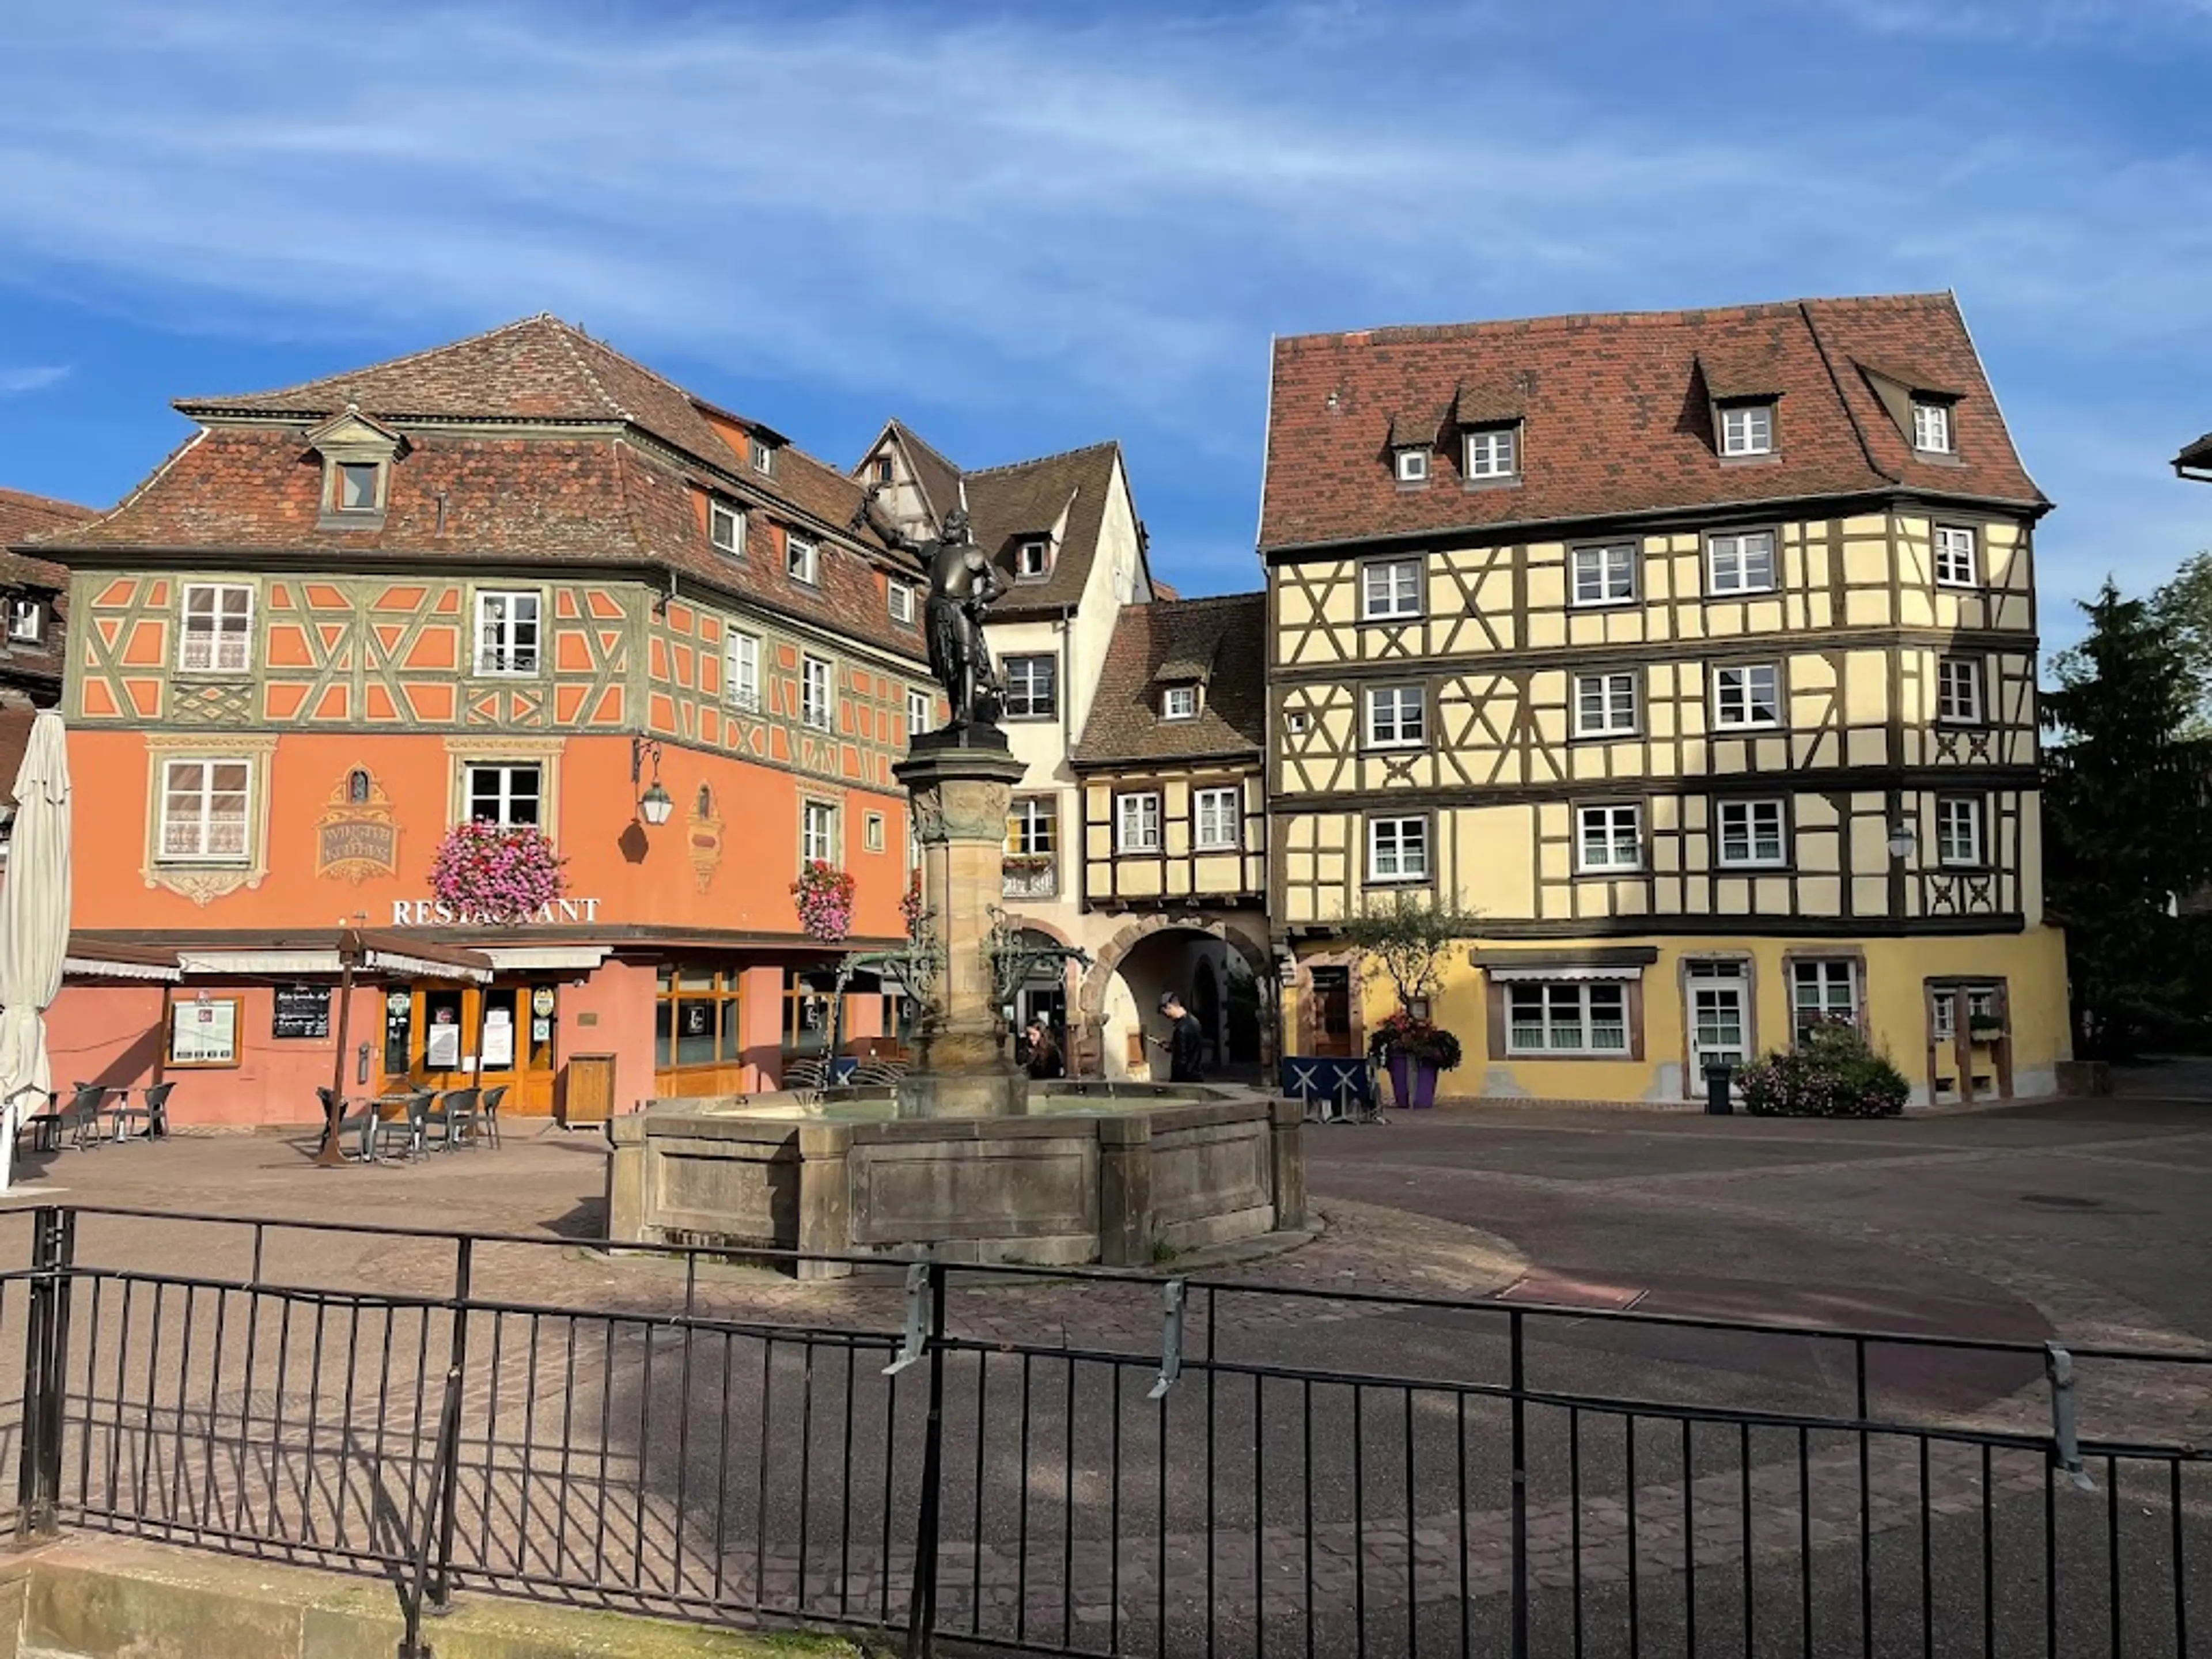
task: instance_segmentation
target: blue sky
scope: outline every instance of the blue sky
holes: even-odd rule
[[[2212,489],[2175,481],[2165,461],[2212,421],[2212,0],[1336,0],[1213,5],[651,4],[629,0],[327,8],[275,0],[7,0],[0,8],[0,483],[104,504],[135,483],[187,429],[168,398],[286,384],[549,309],[845,465],[892,412],[970,465],[1119,436],[1164,576],[1201,593],[1257,585],[1253,556],[1269,339],[1274,332],[1948,287],[1958,291],[2031,471],[2059,505],[2041,540],[2046,642],[2106,571],[2145,587],[2212,538]]]

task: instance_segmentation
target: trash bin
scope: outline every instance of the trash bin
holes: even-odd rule
[[[1733,1103],[1730,1091],[1734,1066],[1725,1060],[1706,1063],[1704,1071],[1706,1090],[1706,1115],[1733,1115]]]

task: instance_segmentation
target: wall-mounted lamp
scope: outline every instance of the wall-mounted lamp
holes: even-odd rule
[[[631,778],[634,790],[641,780],[644,758],[649,754],[653,763],[652,781],[637,798],[638,812],[647,825],[657,826],[665,823],[672,812],[673,800],[661,783],[659,774],[661,744],[657,741],[634,735],[632,739]]]
[[[1917,847],[1917,835],[1913,825],[1908,821],[1899,820],[1892,826],[1887,842],[1887,849],[1892,858],[1899,860],[1910,860]]]

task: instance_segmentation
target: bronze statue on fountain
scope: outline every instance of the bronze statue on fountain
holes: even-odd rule
[[[855,518],[866,523],[887,543],[912,555],[926,570],[928,585],[923,623],[931,672],[945,691],[951,710],[946,726],[913,740],[913,748],[962,747],[1006,748],[1006,739],[997,726],[1003,707],[1003,686],[995,670],[982,627],[987,611],[1006,592],[1005,586],[987,553],[974,541],[969,516],[963,506],[948,513],[937,536],[917,541],[874,511],[879,486],[871,486]]]

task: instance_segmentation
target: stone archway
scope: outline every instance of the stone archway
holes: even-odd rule
[[[1196,933],[1222,941],[1241,958],[1251,974],[1261,1003],[1259,1024],[1260,1060],[1263,1075],[1272,1076],[1276,1062],[1278,1037],[1273,957],[1267,944],[1233,923],[1204,915],[1165,913],[1132,919],[1100,948],[1079,987],[1073,1025],[1081,1032],[1080,1059],[1086,1073],[1103,1073],[1106,1002],[1111,986],[1130,953],[1149,939],[1167,932]]]

